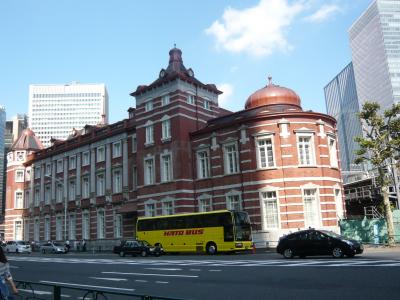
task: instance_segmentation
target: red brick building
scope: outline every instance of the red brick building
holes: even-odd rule
[[[136,98],[136,108],[129,108],[129,118],[111,125],[93,127],[87,126],[83,131],[75,131],[67,141],[56,141],[52,147],[33,153],[25,164],[26,169],[31,168],[33,175],[25,180],[25,205],[23,209],[23,238],[29,240],[74,240],[87,239],[90,245],[109,247],[117,239],[134,236],[136,217],[144,215],[156,215],[213,210],[227,208],[248,211],[253,225],[254,239],[258,241],[276,241],[282,233],[310,226],[337,230],[337,219],[343,214],[342,187],[337,150],[336,121],[328,115],[302,111],[299,96],[291,90],[270,83],[249,97],[242,111],[233,113],[218,107],[218,96],[221,92],[212,84],[205,84],[196,79],[194,72],[183,65],[181,50],[175,48],[170,51],[168,68],[161,70],[157,79],[149,85],[140,85],[131,95]],[[12,225],[6,228],[8,239],[17,237]],[[7,189],[14,190],[15,183],[7,182]],[[10,216],[15,213],[11,209],[6,211]]]

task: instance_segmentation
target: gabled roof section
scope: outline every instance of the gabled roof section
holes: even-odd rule
[[[28,128],[23,131],[18,139],[14,143],[11,147],[11,150],[39,150],[44,149],[44,148],[40,140],[36,137],[34,133],[31,129]]]
[[[175,47],[169,51],[169,66],[165,69],[161,69],[159,74],[159,78],[149,85],[139,85],[136,90],[136,91],[130,94],[132,96],[137,96],[150,90],[157,87],[172,81],[178,79],[191,83],[209,91],[213,92],[217,94],[223,94],[217,88],[214,84],[204,84],[194,77],[194,73],[191,68],[187,69],[186,68],[183,63],[182,56],[182,51]]]

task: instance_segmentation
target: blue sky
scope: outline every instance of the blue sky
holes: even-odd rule
[[[272,76],[275,84],[291,88],[301,96],[303,109],[326,113],[323,87],[352,60],[348,39],[348,28],[370,4],[371,0],[256,0],[242,1],[206,0],[198,1],[176,0],[163,1],[103,0],[59,0],[55,1],[1,0],[0,5],[0,104],[6,107],[7,119],[18,113],[28,113],[28,84],[60,84],[76,81],[84,83],[105,83],[109,93],[109,121],[114,122],[127,118],[127,108],[135,106],[134,98],[128,95],[140,84],[148,84],[157,78],[160,69],[168,65],[168,52],[175,44],[182,50],[185,67],[193,69],[197,78],[205,83],[214,83],[224,91],[220,105],[235,112],[243,109],[247,97],[256,90],[266,85],[268,75]]]

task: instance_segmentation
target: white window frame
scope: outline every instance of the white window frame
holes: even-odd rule
[[[114,217],[114,228],[115,228],[114,232],[114,236],[115,238],[119,238],[123,237],[123,218],[122,214],[115,214]]]
[[[104,162],[105,160],[105,147],[103,146],[99,146],[98,148],[97,146],[96,153],[96,161],[99,162]]]
[[[334,137],[328,136],[327,142],[328,140],[328,146],[329,154],[330,164],[332,168],[338,168],[338,161],[337,144],[336,140]]]
[[[69,201],[72,201],[76,199],[76,180],[72,179],[74,180],[69,180],[68,183],[68,197]]]
[[[154,126],[152,121],[147,121],[145,125],[145,145],[150,145],[154,144]]]
[[[257,168],[260,169],[264,169],[275,168],[276,166],[275,154],[274,147],[274,140],[273,135],[262,135],[264,136],[259,136],[255,138],[256,153],[257,163]],[[269,152],[272,152],[272,164],[271,162]],[[261,142],[264,142],[264,145],[260,145]],[[264,153],[264,155],[262,155],[262,150]],[[271,142],[270,143],[269,145],[267,141]],[[265,161],[261,160],[264,158]]]
[[[303,207],[304,215],[304,222],[305,228],[312,227],[317,228],[321,226],[321,220],[320,203],[318,189],[319,191],[318,186],[314,185],[306,185],[301,188],[302,192]],[[308,209],[307,205],[308,199],[308,198],[312,198],[310,196],[310,195],[306,195],[307,190],[308,191],[315,191],[314,195],[311,195],[312,196],[314,196],[315,202],[315,203],[311,205],[311,209]],[[315,220],[310,222],[309,221],[310,217],[308,215],[309,212],[314,212],[316,216],[311,216],[311,218]]]
[[[106,219],[105,210],[102,208],[101,208],[97,210],[97,238],[100,239],[105,239],[106,237]]]
[[[82,179],[82,198],[85,199],[89,198],[90,196],[90,177],[88,176],[83,176]]]
[[[237,142],[233,142],[235,143],[230,143],[224,144],[223,150],[224,156],[224,165],[225,175],[233,174],[237,174],[240,170],[239,155]],[[235,152],[228,152],[228,147],[232,147],[233,145],[235,148]]]
[[[56,167],[57,173],[63,172],[63,159],[58,159],[56,163]]]
[[[114,143],[113,142],[113,146],[112,157],[114,158],[121,157],[122,155],[122,148],[121,141],[119,141]]]
[[[173,180],[173,171],[172,160],[172,156],[170,152],[165,153],[161,154],[160,155],[160,162],[161,182],[169,182]]]
[[[122,193],[122,169],[118,168],[113,170],[113,192],[114,194],[118,193]]]
[[[133,134],[131,138],[132,144],[132,153],[136,153],[137,151],[137,135],[135,134]]]
[[[89,210],[83,210],[82,213],[82,238],[85,239],[90,239],[90,229],[91,221],[90,214]]]
[[[24,169],[16,169],[15,172],[15,182],[18,183],[24,182],[25,173]]]
[[[174,200],[171,198],[167,198],[161,201],[162,209],[162,215],[173,215],[175,213]]]
[[[82,153],[82,166],[86,166],[90,165],[90,151],[86,151]]]
[[[263,230],[277,229],[281,229],[280,206],[278,190],[274,188],[268,188],[260,190],[260,198],[262,210],[262,222]],[[270,212],[271,205],[272,203],[274,211]],[[273,222],[268,222],[269,219],[273,220]]]
[[[203,99],[203,108],[207,110],[211,110],[211,101],[207,99]]]
[[[47,241],[51,239],[51,217],[48,215],[46,215],[44,219],[44,239]]]
[[[145,112],[149,112],[149,111],[153,110],[154,106],[153,104],[153,100],[151,99],[145,102]]]
[[[44,197],[45,205],[49,205],[51,202],[51,186],[50,184],[46,184],[44,187]]]
[[[145,216],[148,217],[157,216],[157,210],[156,201],[151,199],[144,203],[145,209]]]
[[[70,240],[76,240],[76,214],[74,213],[70,213],[68,217],[69,221],[68,223],[69,227],[69,234],[68,236]]]
[[[39,206],[40,202],[40,190],[39,188],[35,188],[34,193],[34,205],[35,207]]]
[[[14,220],[14,239],[17,240],[22,240],[23,236],[23,224],[22,219],[18,219],[20,218]]]
[[[196,150],[197,172],[197,178],[200,179],[209,178],[210,176],[210,154],[208,149],[202,149],[197,151]],[[202,156],[203,152],[206,155]]]
[[[103,173],[98,173],[100,174],[96,174],[96,195],[99,196],[104,196],[105,194],[105,174]]]
[[[162,96],[161,101],[162,106],[165,106],[169,104],[170,102],[170,95],[168,94],[166,94]]]
[[[51,163],[47,163],[46,165],[45,174],[47,176],[51,176],[52,174],[52,167]]]
[[[15,191],[14,196],[14,208],[17,209],[23,209],[24,207],[24,191],[19,189]]]
[[[162,136],[161,140],[164,141],[172,140],[171,139],[171,121],[169,116],[165,116],[161,119],[162,131]]]
[[[233,190],[225,194],[226,206],[227,209],[230,210],[237,210],[241,211],[243,209],[242,202],[242,197],[241,192]],[[231,205],[233,204],[232,199],[233,201],[233,197],[238,197],[238,205],[240,206],[236,207],[235,205]]]
[[[69,170],[73,170],[76,169],[76,155],[72,156],[70,156],[69,159]]]
[[[207,194],[204,194],[198,197],[198,208],[199,212],[206,212],[211,211],[213,210],[212,203],[212,196]]]
[[[42,167],[38,166],[34,168],[34,179],[39,179],[41,176],[41,168]]]
[[[63,202],[64,194],[64,188],[62,184],[60,183],[56,183],[56,203],[61,203]]]
[[[36,217],[34,220],[34,241],[40,241],[40,221],[39,217]]]
[[[155,160],[153,156],[149,156],[151,157],[145,157],[144,160],[144,185],[151,185],[155,183]],[[147,162],[151,162],[150,161],[152,162],[151,165],[148,165]],[[147,168],[151,166],[151,169]]]
[[[298,161],[299,166],[315,166],[316,163],[315,156],[314,133],[298,133],[296,138],[297,138]],[[303,138],[305,138],[309,139],[309,158],[310,162],[308,164],[304,156],[304,155],[308,154],[306,152],[306,148],[304,147],[306,143],[299,140]],[[301,161],[303,156],[304,158],[305,161]]]
[[[197,104],[196,103],[195,95],[191,94],[188,94],[187,99],[187,103],[193,105]]]

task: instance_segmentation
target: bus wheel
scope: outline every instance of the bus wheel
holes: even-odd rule
[[[209,242],[206,246],[206,253],[210,255],[213,255],[217,253],[217,247],[215,243],[213,242]]]

